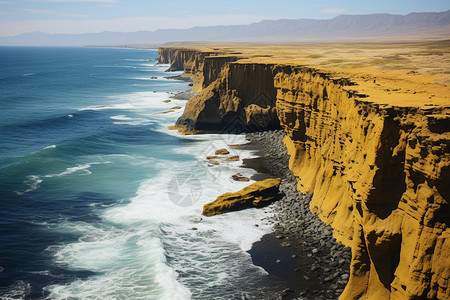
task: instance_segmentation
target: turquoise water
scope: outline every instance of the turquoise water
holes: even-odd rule
[[[169,110],[175,106],[185,106],[185,101],[172,99],[169,103],[164,102],[173,92],[188,89],[186,82],[166,79],[166,70],[168,66],[156,64],[157,51],[107,48],[64,48],[0,47],[0,299],[254,299],[270,298],[274,288],[267,284],[267,275],[263,270],[252,265],[250,256],[246,252],[256,240],[272,229],[261,221],[263,211],[250,210],[204,219],[200,218],[202,205],[213,200],[221,193],[238,190],[247,184],[231,180],[230,175],[238,172],[251,176],[254,170],[239,168],[239,162],[224,163],[218,166],[208,165],[205,157],[226,144],[246,142],[244,137],[211,135],[183,136],[167,129],[179,116],[182,110]],[[245,158],[254,155],[249,151],[233,150],[235,154]]]

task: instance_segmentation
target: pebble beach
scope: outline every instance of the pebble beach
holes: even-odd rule
[[[253,179],[259,180],[268,177],[281,177],[280,191],[283,195],[279,201],[273,203],[267,208],[268,214],[266,221],[273,225],[274,232],[265,236],[259,241],[255,243],[249,252],[255,264],[264,268],[274,280],[283,282],[285,289],[279,294],[279,299],[337,299],[342,292],[349,278],[349,269],[351,258],[351,250],[336,241],[332,235],[332,229],[324,223],[310,211],[309,206],[310,197],[297,191],[297,182],[288,167],[289,157],[285,146],[282,141],[285,133],[281,130],[249,133],[245,137],[251,142],[244,147],[259,150],[259,158],[244,160],[244,166],[256,169],[259,173]]]

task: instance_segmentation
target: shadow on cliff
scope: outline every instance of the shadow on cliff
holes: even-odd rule
[[[390,216],[393,211],[398,208],[398,205],[406,188],[405,180],[406,176],[404,169],[405,167],[405,150],[394,152],[401,138],[401,135],[399,130],[400,126],[394,119],[395,116],[389,116],[384,119],[384,124],[380,139],[382,142],[377,152],[375,164],[378,168],[373,179],[373,186],[377,188],[371,190],[367,198],[366,206],[370,212],[375,214],[379,218],[383,220]]]

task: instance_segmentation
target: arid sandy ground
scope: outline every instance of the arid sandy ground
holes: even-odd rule
[[[449,41],[435,42],[393,43],[289,44],[184,44],[160,49],[160,62],[171,63],[174,70],[183,70],[194,78],[199,93],[188,101],[184,113],[177,122],[181,130],[214,130],[226,128],[228,123],[227,116],[240,115],[243,126],[262,125],[269,127],[273,118],[280,124],[286,135],[283,139],[289,154],[289,168],[295,177],[297,190],[312,197],[306,208],[317,215],[325,223],[331,225],[336,240],[351,248],[353,253],[349,276],[339,277],[349,279],[341,298],[348,299],[365,297],[370,299],[405,298],[448,299],[448,243],[449,232],[445,212],[448,207],[449,151],[450,132]],[[266,102],[253,101],[263,92],[268,96]],[[305,203],[297,199],[287,206],[289,212],[298,210],[292,208],[294,204]],[[323,230],[316,226],[313,236],[319,236]],[[284,216],[279,226],[287,226]],[[276,120],[272,111],[276,108]],[[263,103],[264,108],[254,103]],[[321,278],[324,283],[330,278]]]
[[[412,106],[425,107],[450,105],[450,40],[445,41],[400,43],[391,42],[381,43],[311,43],[289,44],[241,44],[215,43],[213,47],[205,43],[184,43],[177,46],[210,50],[225,51],[231,54],[245,58],[242,62],[272,63],[308,66],[335,73],[337,77],[346,77],[358,85],[351,87],[359,93],[368,95],[367,101],[396,106]]]

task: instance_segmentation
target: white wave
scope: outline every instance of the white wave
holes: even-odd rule
[[[139,110],[146,109],[150,109],[162,107],[167,107],[167,103],[161,102],[164,100],[169,98],[170,94],[166,92],[137,92],[113,97],[119,100],[125,100],[128,105],[133,109]]]
[[[49,276],[51,275],[51,271],[49,270],[44,270],[42,271],[27,271],[26,273],[32,274],[43,275]]]
[[[204,135],[202,136],[190,136],[184,138],[199,139],[200,143],[193,143],[192,146],[181,148],[177,151],[188,154],[200,153],[197,161],[181,162],[160,162],[156,164],[157,169],[163,170],[160,175],[143,182],[138,190],[136,195],[126,207],[117,207],[107,210],[104,216],[113,222],[130,224],[135,222],[148,221],[159,223],[166,223],[179,224],[182,218],[183,224],[187,224],[187,215],[201,215],[202,208],[205,203],[213,201],[219,195],[226,192],[233,192],[239,190],[253,182],[236,182],[230,176],[238,172],[250,177],[257,172],[253,170],[240,168],[242,160],[235,162],[223,162],[219,166],[209,167],[204,157],[212,152],[202,152],[212,144],[214,151],[221,147],[225,147],[231,151],[230,155],[239,155],[241,159],[256,156],[252,151],[229,148],[229,143],[246,143],[245,136],[225,136],[224,140],[217,135]],[[229,225],[222,224],[213,230],[223,233],[223,237],[231,242],[238,244],[244,251],[250,249],[251,244],[270,229],[266,226],[255,227],[253,222],[257,222],[253,217],[263,213],[258,210],[245,210],[245,211],[229,214],[225,218],[220,216],[214,218],[214,223],[227,222],[233,220]],[[200,184],[201,194],[197,200],[188,207],[182,207],[173,202],[174,185],[178,182],[189,182],[189,174],[196,174],[196,179],[191,183]],[[236,223],[236,228],[250,228],[249,231],[239,229],[236,235],[232,229]],[[192,190],[193,186],[186,186],[185,193],[198,193]],[[247,217],[240,216],[241,214],[251,216],[248,222]],[[183,193],[178,185],[179,190],[174,193]],[[244,226],[250,222],[252,226]],[[203,222],[201,226],[208,227]],[[224,232],[222,228],[227,228]]]
[[[146,120],[141,121],[135,120],[137,121],[127,122],[113,122],[113,124],[118,125],[127,125],[134,126],[147,125],[152,123],[153,122],[145,121]]]
[[[123,120],[121,121],[133,120],[133,118],[128,117],[124,115],[119,115],[115,116],[111,116],[110,118],[114,120]]]
[[[31,76],[36,74],[34,73],[26,73],[22,75],[25,77]]]
[[[169,103],[162,102],[172,94],[156,92],[138,92],[129,94],[111,96],[108,105],[91,106],[80,110],[120,109],[133,111],[129,116],[126,112],[111,117],[114,124],[131,125],[141,122],[159,122],[159,131],[192,141],[173,151],[179,154],[193,155],[194,159],[179,161],[151,161],[151,165],[160,173],[148,179],[143,178],[135,195],[122,205],[90,205],[100,215],[102,223],[68,222],[47,225],[52,229],[80,236],[78,241],[69,244],[50,247],[58,264],[70,270],[86,270],[98,273],[87,278],[63,284],[56,284],[46,287],[52,299],[84,298],[89,299],[190,299],[192,295],[202,295],[203,291],[214,286],[230,286],[230,290],[240,284],[239,280],[265,274],[264,270],[253,265],[250,256],[247,252],[253,243],[273,229],[261,219],[267,216],[264,210],[249,209],[208,218],[201,215],[203,205],[214,200],[223,193],[237,191],[254,182],[235,182],[230,176],[238,172],[250,178],[257,171],[240,168],[243,158],[254,157],[255,152],[231,148],[229,144],[246,144],[245,135],[210,135],[182,136],[175,131],[169,131],[166,127],[172,124],[182,110],[167,114],[160,114],[175,106],[184,106],[187,101],[173,100]],[[223,158],[218,166],[209,166],[206,156],[213,155],[218,148],[227,148],[234,155],[239,155],[242,160],[227,163]],[[90,161],[100,162],[106,159],[113,161],[121,156],[131,163],[139,163],[144,159],[118,154],[108,156],[88,157]],[[92,163],[67,168],[64,172],[50,176],[62,176],[77,172],[87,173]],[[165,70],[170,65],[156,65],[151,68]],[[249,277],[239,277],[242,272],[249,272]],[[205,295],[202,299],[215,299]]]
[[[49,145],[51,146],[47,146],[42,149],[51,149],[56,148],[56,145]]]
[[[35,274],[43,276],[47,276],[55,278],[64,278],[65,276],[64,274],[60,274],[56,275],[54,274],[49,270],[44,270],[42,271],[28,271],[25,273],[34,274]]]
[[[99,155],[93,155],[87,156],[85,157],[92,158],[97,158],[101,159],[108,158],[122,157],[126,158],[129,157],[133,157],[132,155],[126,154],[103,154]],[[109,161],[108,163],[110,163]]]
[[[16,192],[16,194],[20,195],[31,192],[38,189],[40,185],[44,180],[43,178],[51,178],[64,176],[72,174],[76,172],[83,172],[82,176],[83,175],[89,175],[93,173],[89,169],[93,165],[111,163],[108,161],[103,162],[94,162],[81,165],[79,164],[73,167],[66,168],[66,170],[60,173],[44,175],[28,175],[24,182],[27,186],[27,189],[22,192]]]
[[[22,192],[16,192],[17,195],[22,195],[22,194],[31,192],[38,189],[40,185],[43,181],[40,176],[36,175],[31,175],[27,176],[24,182],[27,186],[27,189]]]
[[[26,298],[31,292],[31,284],[28,282],[22,280],[18,280],[9,286],[5,288],[0,288],[0,292],[1,294],[0,299],[4,300],[21,299],[26,299]]]
[[[124,115],[119,115],[110,117],[111,119],[116,120],[118,121],[114,122],[113,123],[113,124],[120,125],[129,125],[133,126],[144,125],[148,125],[153,123],[155,122],[148,119],[140,118],[134,118],[128,117]]]
[[[148,67],[152,67],[152,70],[154,70],[155,63],[143,63],[139,65],[141,66]]]
[[[147,59],[136,59],[132,58],[134,59],[124,59],[127,61],[150,61]]]
[[[68,222],[50,225],[56,230],[81,236],[77,242],[49,248],[55,255],[55,261],[62,266],[71,270],[87,270],[99,273],[82,280],[77,280],[65,285],[51,285],[46,288],[52,299],[65,299],[73,297],[101,299],[113,298],[154,299],[190,299],[191,295],[199,295],[213,286],[222,285],[234,286],[239,284],[241,272],[250,272],[245,276],[256,277],[266,274],[262,269],[253,265],[249,254],[245,252],[263,235],[271,231],[271,227],[261,220],[266,216],[263,210],[250,209],[209,218],[201,215],[203,204],[212,201],[222,193],[236,191],[253,182],[237,182],[231,179],[232,174],[240,172],[248,176],[255,174],[253,170],[239,168],[238,164],[225,164],[210,168],[202,159],[182,161],[156,161],[153,166],[161,172],[157,176],[144,180],[133,198],[126,204],[105,208],[95,207],[102,219],[102,223]],[[222,141],[222,135],[204,135],[186,137],[194,140],[179,152],[192,153],[200,153],[212,143],[219,146],[245,142],[245,136],[230,137]],[[232,152],[245,158],[254,155],[249,151],[236,149]],[[189,201],[179,204],[180,196],[187,196]],[[206,294],[205,299],[213,299]],[[192,280],[198,283],[192,285]]]
[[[74,115],[71,114],[67,115],[69,118],[72,118],[73,116]]]
[[[158,80],[158,77],[134,77],[130,79],[139,80]]]
[[[62,246],[56,246],[48,250],[55,252],[56,263],[74,270],[88,270],[102,273],[83,280],[77,280],[67,285],[54,285],[46,287],[52,299],[65,299],[75,297],[94,299],[126,298],[133,299],[190,299],[190,292],[177,282],[177,275],[172,269],[168,267],[163,246],[159,237],[162,233],[157,226],[143,226],[132,228],[122,228],[111,225],[103,224],[99,226],[83,222],[66,222],[55,228],[60,231],[78,234],[82,236],[78,242]]]
[[[136,66],[124,65],[95,65],[92,67],[97,68],[130,68],[134,69],[138,68]]]
[[[54,174],[52,174],[41,176],[45,178],[59,177],[75,173],[76,172],[83,171],[84,173],[84,175],[89,175],[93,173],[88,169],[93,165],[102,164],[102,162],[92,162],[94,163],[89,163],[81,165],[79,165],[79,164],[74,167],[72,167],[66,168],[66,170],[60,173]]]
[[[158,224],[162,228],[164,247],[169,265],[176,272],[187,275],[177,279],[183,284],[189,288],[194,296],[200,294],[210,286],[221,284],[237,285],[236,279],[239,273],[248,272],[255,276],[263,276],[267,273],[261,268],[254,266],[249,255],[246,251],[265,234],[272,231],[271,226],[262,220],[267,215],[263,209],[249,209],[212,217],[212,218],[201,216],[203,205],[214,200],[223,193],[237,191],[253,182],[237,182],[231,179],[231,175],[240,172],[250,177],[257,172],[250,169],[243,169],[236,165],[222,165],[212,168],[207,167],[203,161],[187,161],[183,162],[158,162],[156,168],[162,171],[157,177],[143,181],[136,194],[127,205],[109,208],[102,213],[104,220],[123,228],[140,228]],[[183,149],[187,152],[195,153],[197,148],[205,147],[210,141],[201,141]],[[180,196],[187,196],[188,201],[184,201],[185,206],[179,204]],[[192,285],[190,275],[194,273],[198,284]],[[238,155],[247,156],[241,149]]]
[[[117,104],[99,105],[91,106],[84,108],[79,109],[79,111],[92,110],[99,110],[118,109],[131,109],[134,107],[129,103],[120,103],[122,104]]]
[[[92,207],[98,207],[105,208],[110,207],[116,205],[113,203],[108,204],[100,203],[91,203],[87,206]]]
[[[156,109],[167,108],[168,104],[161,101],[168,99],[171,94],[166,92],[137,92],[128,94],[118,95],[113,96],[109,97],[111,104],[89,106],[84,108],[80,108],[79,111],[92,110],[131,110],[138,113],[143,114],[148,113]]]
[[[173,81],[173,80],[166,77],[160,76],[153,76],[149,77],[134,77],[131,79],[138,80],[150,80],[150,81],[154,80],[167,81]]]

